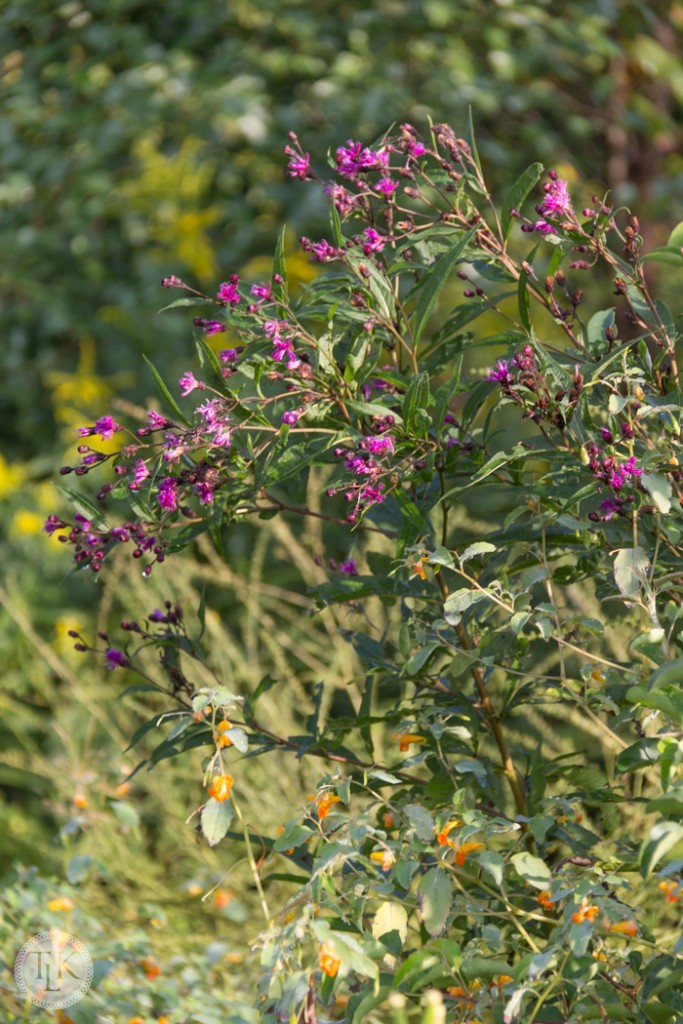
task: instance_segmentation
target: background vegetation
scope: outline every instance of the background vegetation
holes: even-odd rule
[[[0,353],[0,490],[3,525],[0,642],[5,671],[0,726],[0,863],[8,893],[2,920],[6,964],[11,965],[18,940],[61,918],[46,903],[60,893],[74,898],[73,931],[96,944],[102,963],[120,963],[131,997],[111,1020],[160,1015],[180,1000],[177,981],[147,977],[139,959],[183,956],[182,984],[188,992],[210,979],[217,1006],[195,1019],[220,1020],[222,994],[248,992],[244,923],[255,895],[230,851],[209,852],[179,827],[197,800],[177,768],[136,775],[127,790],[118,787],[146,750],[123,751],[150,704],[139,694],[119,700],[116,677],[74,655],[68,629],[91,629],[96,596],[100,629],[182,595],[187,606],[205,585],[214,660],[243,693],[269,671],[291,680],[288,707],[266,703],[267,713],[292,727],[309,712],[312,686],[324,677],[328,695],[352,679],[355,664],[331,611],[312,621],[306,587],[327,578],[319,560],[335,551],[317,530],[276,521],[235,531],[225,562],[207,544],[172,572],[145,585],[123,566],[99,589],[91,578],[65,577],[64,555],[39,532],[46,514],[54,509],[53,466],[73,459],[74,428],[125,402],[133,416],[148,403],[153,385],[140,366],[143,351],[172,379],[186,369],[190,343],[186,317],[156,316],[167,297],[158,284],[170,272],[209,290],[234,271],[254,277],[269,265],[275,233],[286,219],[292,251],[298,234],[321,231],[322,199],[286,179],[282,147],[291,129],[317,153],[353,137],[371,141],[393,121],[464,123],[471,106],[488,181],[500,194],[532,159],[554,166],[587,196],[608,188],[637,211],[656,245],[683,216],[681,144],[681,4],[581,1],[566,9],[554,3],[383,0],[377,3],[209,2],[150,4],[122,0],[54,3],[21,1],[4,3],[0,23],[3,117],[0,127],[0,223],[4,340]],[[316,765],[305,758],[278,798],[254,766],[252,797],[262,796],[263,827],[273,830],[284,817],[281,799],[296,808],[316,778]],[[314,272],[306,258],[293,256],[289,272],[304,282]],[[9,1012],[14,1012],[14,984],[8,972],[3,977]],[[233,1019],[249,1019],[248,994]],[[108,988],[98,986],[104,1014]]]

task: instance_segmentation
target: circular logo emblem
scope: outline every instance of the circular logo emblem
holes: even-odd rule
[[[53,929],[34,936],[22,947],[16,958],[14,969],[14,977],[20,993],[36,1005],[48,1009],[62,1009],[72,1005],[81,999],[89,989],[93,976],[93,965],[91,956],[86,947],[78,938],[58,929]]]

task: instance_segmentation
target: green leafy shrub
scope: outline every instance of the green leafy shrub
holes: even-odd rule
[[[565,181],[535,163],[513,184],[500,210],[491,201],[474,143],[440,124],[423,138],[408,124],[373,147],[350,141],[335,151],[332,182],[323,182],[294,135],[287,149],[290,175],[326,192],[332,204],[331,240],[301,242],[323,271],[300,293],[289,293],[282,235],[271,279],[245,287],[234,275],[211,297],[172,275],[163,284],[184,293],[172,306],[195,306],[197,366],[172,387],[149,365],[166,406],[129,431],[108,414],[81,429],[80,462],[61,471],[66,478],[114,469],[93,500],[80,488],[68,489],[78,511],[72,522],[50,515],[45,529],[73,548],[76,564],[99,575],[114,558],[155,579],[198,538],[221,554],[245,519],[315,523],[325,579],[311,588],[311,611],[337,610],[358,665],[344,687],[314,686],[307,708],[292,708],[290,680],[269,673],[237,693],[206,641],[206,600],[190,610],[177,602],[122,621],[124,641],[73,634],[78,651],[97,651],[112,672],[127,674],[155,711],[132,742],[164,728],[163,738],[138,768],[171,758],[202,759],[192,823],[210,846],[242,839],[264,918],[256,1008],[261,1021],[378,1020],[502,1024],[601,1021],[675,1022],[683,1012],[678,904],[683,852],[679,545],[681,537],[680,403],[676,315],[649,292],[647,262],[682,265],[680,225],[666,245],[643,256],[639,220],[605,198],[571,196]],[[243,800],[254,758],[284,754],[325,764],[314,791],[276,835],[260,835],[258,796]],[[611,279],[615,298],[606,309],[590,308],[591,284]],[[273,555],[284,568],[298,557],[295,535],[289,548]],[[284,906],[271,903],[274,884],[292,886]],[[118,453],[100,452],[94,437],[122,441]],[[281,768],[270,786],[285,798],[289,776]],[[278,704],[296,719],[293,731],[278,720]]]

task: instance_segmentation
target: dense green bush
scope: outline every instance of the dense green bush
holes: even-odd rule
[[[71,488],[76,517],[48,516],[46,531],[71,546],[77,566],[98,578],[125,559],[144,580],[162,578],[197,540],[222,558],[241,521],[317,523],[322,581],[310,590],[321,615],[336,609],[359,664],[338,684],[323,675],[301,707],[288,677],[269,672],[240,687],[219,648],[209,654],[206,596],[195,609],[182,600],[125,616],[119,637],[72,630],[77,652],[95,651],[114,677],[128,673],[134,695],[147,694],[154,714],[132,737],[135,744],[165,730],[138,768],[193,765],[205,792],[189,820],[212,849],[242,840],[263,919],[256,1007],[262,1021],[373,1020],[553,1024],[619,1020],[671,1024],[683,1013],[678,907],[683,841],[679,547],[681,538],[680,395],[675,313],[649,292],[647,262],[680,270],[682,229],[675,227],[666,245],[645,254],[638,217],[595,196],[583,197],[537,163],[523,172],[497,207],[487,187],[474,140],[439,124],[422,138],[407,124],[372,147],[349,141],[336,149],[329,182],[292,134],[288,173],[330,196],[331,240],[302,239],[303,250],[326,269],[298,296],[289,292],[283,235],[271,277],[244,287],[235,274],[211,297],[171,275],[163,283],[182,294],[171,306],[194,306],[198,367],[171,386],[151,367],[165,405],[127,429],[109,413],[80,429],[80,460],[62,469],[65,478],[98,476],[90,496]],[[268,836],[259,823],[264,798],[287,800],[289,775],[299,763],[328,762],[306,800]],[[294,530],[289,545],[269,563],[281,582],[303,556]],[[614,284],[610,305],[596,311],[584,299],[601,270]],[[250,782],[255,757],[274,758],[279,768],[256,798]],[[101,452],[99,442],[119,439],[118,452]]]

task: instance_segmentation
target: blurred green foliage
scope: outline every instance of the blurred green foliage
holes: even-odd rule
[[[606,182],[624,202],[638,200],[642,212],[674,222],[681,217],[680,119],[683,91],[680,48],[683,8],[680,3],[580,0],[565,11],[551,0],[460,0],[383,0],[372,2],[277,0],[148,4],[135,0],[50,3],[45,0],[15,0],[4,4],[0,35],[3,111],[0,133],[1,283],[4,305],[2,440],[14,454],[32,455],[50,438],[54,420],[48,374],[75,369],[84,343],[94,340],[99,374],[138,369],[140,349],[175,369],[186,341],[182,324],[158,323],[160,276],[176,272],[207,288],[271,248],[276,228],[285,218],[296,232],[322,230],[323,202],[286,182],[282,147],[291,129],[319,153],[353,136],[369,141],[393,121],[464,123],[468,107],[473,109],[482,154],[494,192],[503,188],[532,160],[557,164],[601,190]]]

